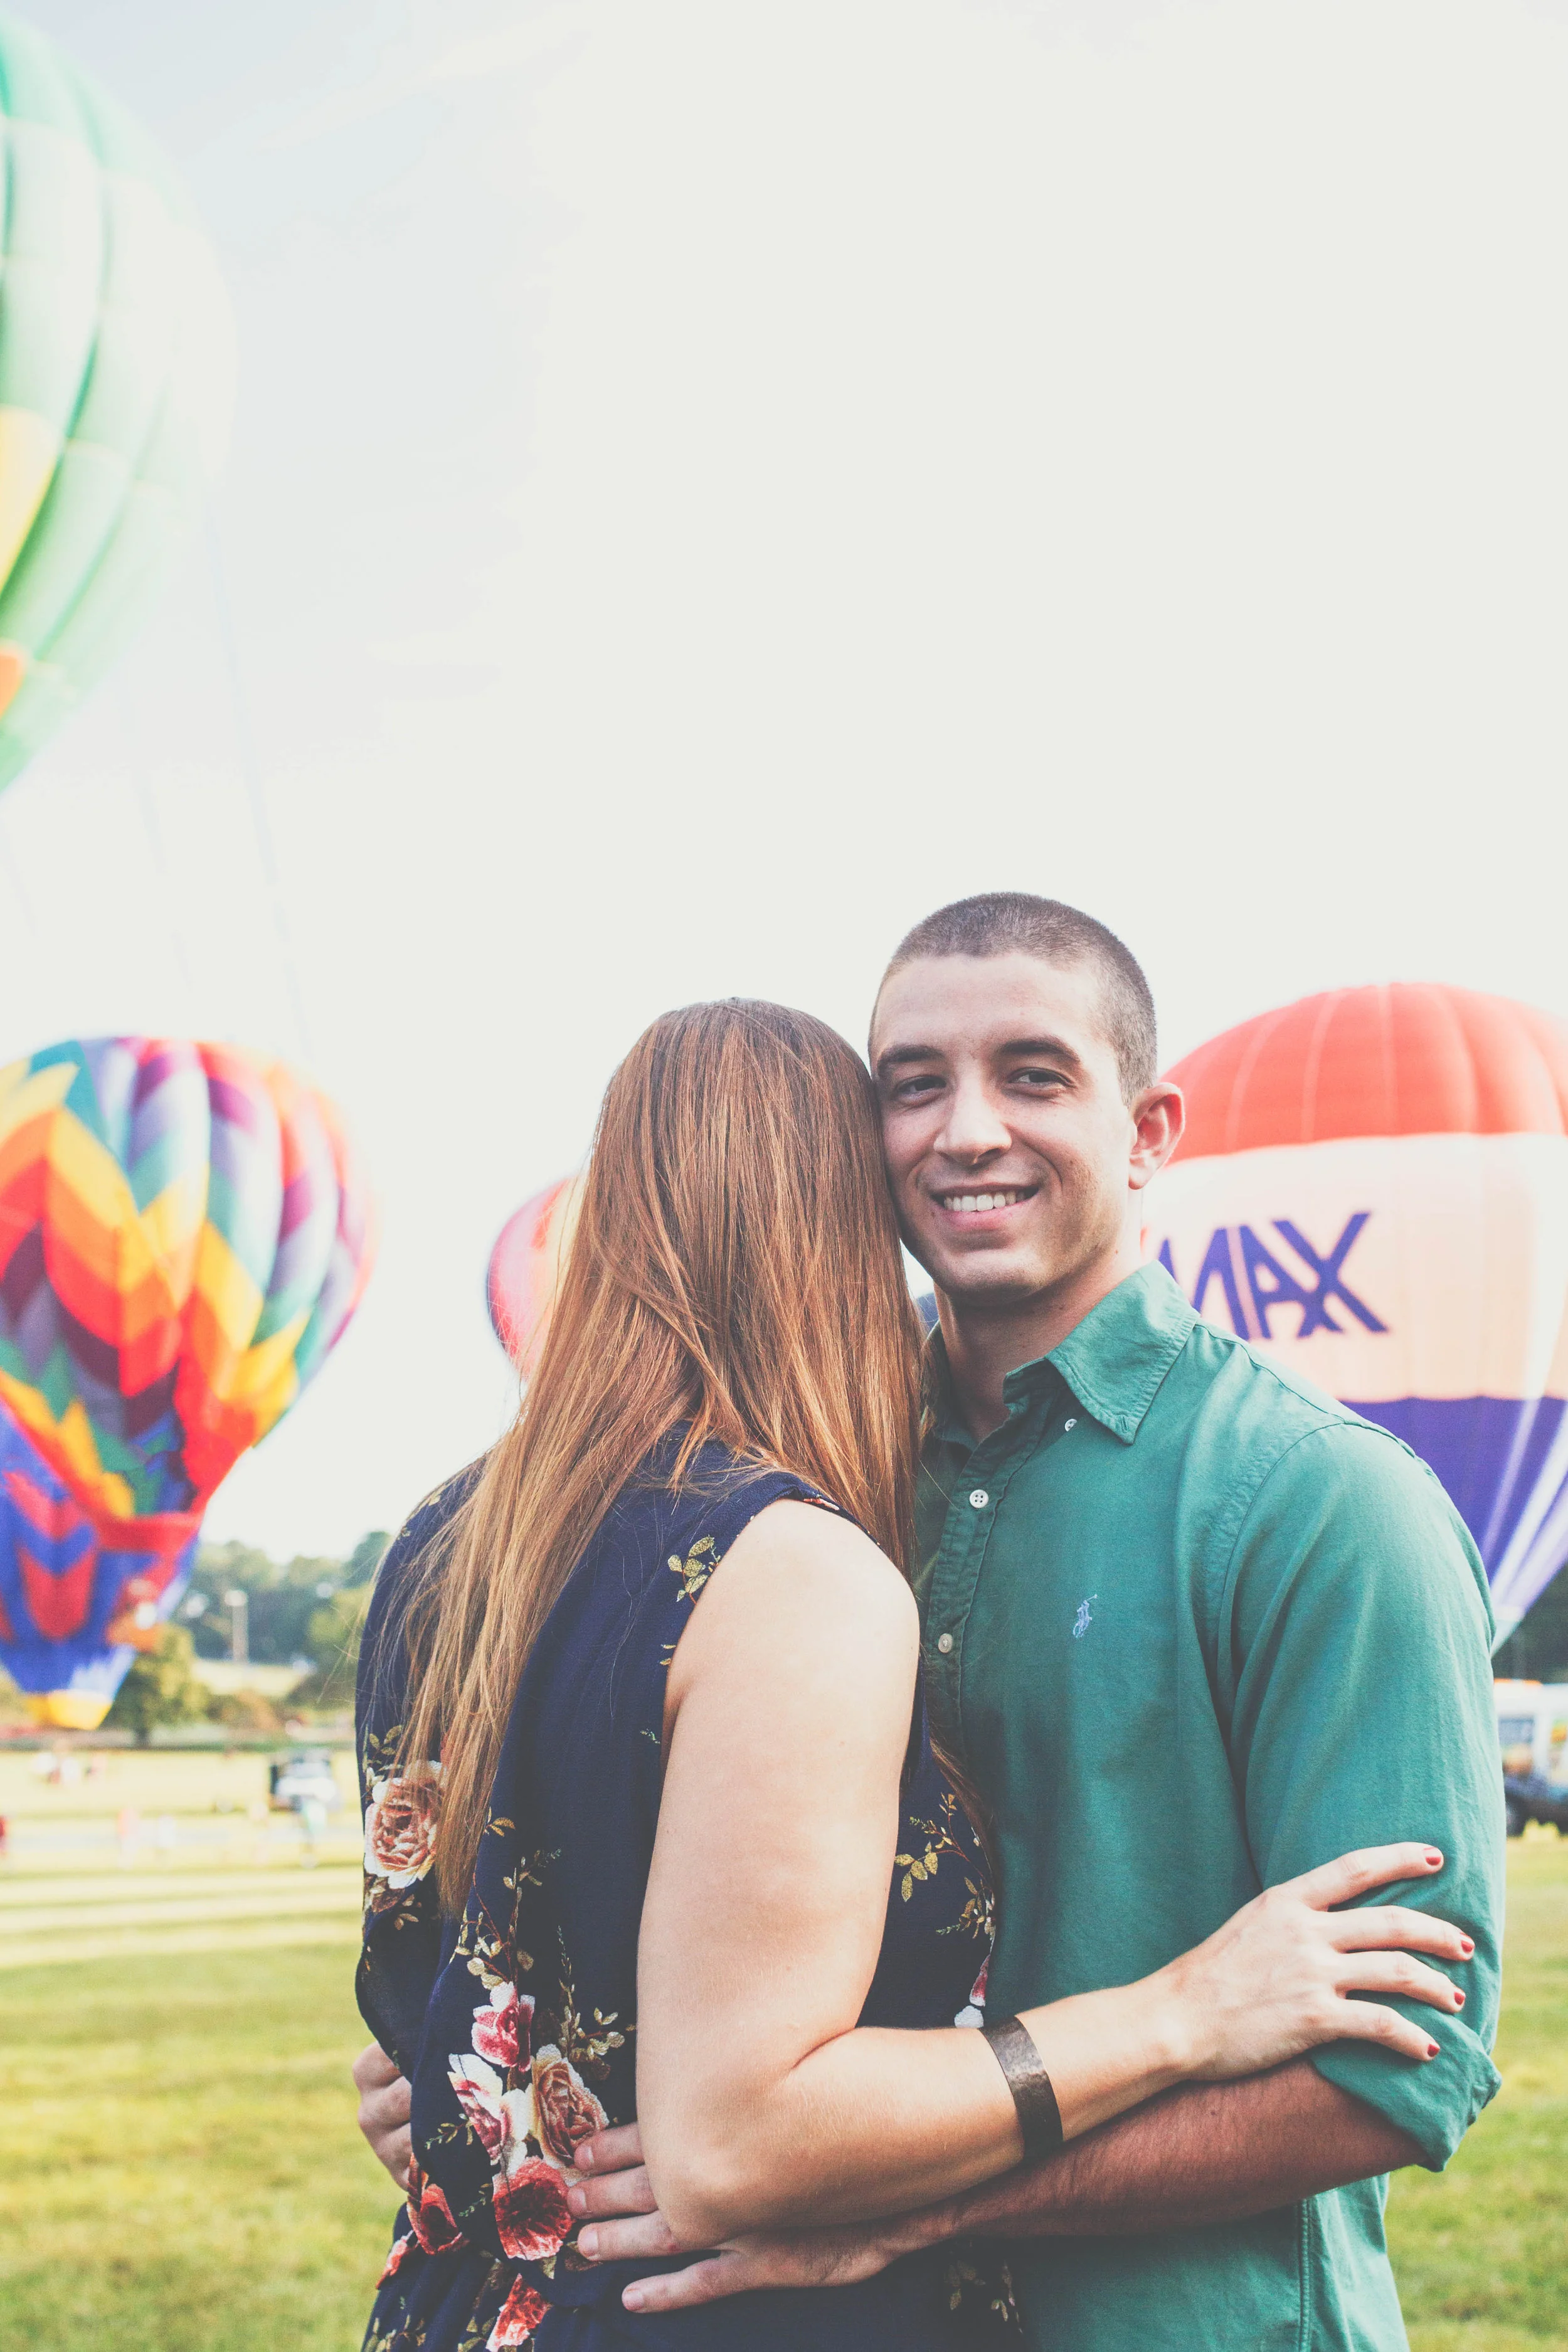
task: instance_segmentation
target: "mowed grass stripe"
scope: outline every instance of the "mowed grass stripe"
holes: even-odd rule
[[[86,1963],[117,1958],[255,1951],[275,1947],[330,1945],[350,1949],[361,1941],[358,1916],[314,1919],[305,1916],[226,1926],[95,1930],[47,1943],[33,1940],[0,1941],[0,1972],[51,1967],[68,1970]]]
[[[352,1882],[321,1885],[308,1881],[285,1887],[251,1888],[225,1895],[186,1895],[166,1900],[127,1900],[121,1903],[39,1908],[0,1916],[0,1948],[18,1939],[33,1940],[51,1930],[58,1930],[74,1940],[79,1933],[100,1929],[202,1924],[290,1915],[360,1913],[360,1888]]]
[[[218,1897],[268,1887],[280,1890],[295,1885],[334,1885],[360,1890],[363,1874],[335,1862],[306,1870],[295,1856],[280,1862],[183,1872],[117,1872],[74,1877],[63,1883],[52,1874],[0,1882],[0,1928],[7,1918],[43,1908],[81,1908],[122,1903],[190,1898],[198,1894]]]

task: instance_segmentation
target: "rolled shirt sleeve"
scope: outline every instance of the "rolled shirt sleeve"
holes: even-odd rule
[[[1444,1969],[1463,1986],[1467,2005],[1458,2017],[1403,1998],[1393,2003],[1430,2031],[1440,2055],[1423,2064],[1364,2042],[1341,2041],[1311,2053],[1318,2072],[1375,2108],[1413,2139],[1428,2168],[1441,2170],[1500,2082],[1489,2055],[1497,2023],[1503,1913],[1504,1820],[1490,1666],[1491,1615],[1485,1574],[1470,1538],[1435,1477],[1393,1437],[1364,1423],[1337,1421],[1297,1438],[1277,1459],[1247,1507],[1230,1554],[1220,1613],[1221,1696],[1230,1703],[1230,1743],[1252,1852],[1263,1884],[1279,1884],[1351,1849],[1415,1839],[1439,1847],[1447,1861],[1436,1877],[1386,1886],[1365,1899],[1429,1910],[1463,1927],[1476,1943],[1471,1961]]]

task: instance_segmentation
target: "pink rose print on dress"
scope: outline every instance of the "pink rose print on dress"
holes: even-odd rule
[[[514,2283],[487,2342],[486,2352],[502,2352],[502,2347],[526,2347],[548,2313],[549,2306],[543,2298],[522,2279]]]
[[[433,1866],[439,1801],[438,1765],[430,1766],[427,1777],[387,1776],[374,1781],[365,1817],[364,1871],[373,1882],[372,1909],[388,1907],[389,1898],[422,1880]]]
[[[503,2112],[502,2078],[483,2060],[468,2053],[456,2053],[449,2060],[448,2080],[465,2116],[494,2166],[500,2157],[508,2132]]]
[[[505,1982],[493,1990],[489,2004],[475,2010],[472,2039],[474,2051],[480,2058],[500,2068],[508,2069],[528,2063],[534,2000],[532,1995],[520,1995],[514,1986]]]
[[[531,2071],[531,2109],[529,2128],[547,2158],[575,2178],[574,2161],[576,2147],[608,2124],[605,2109],[556,2046],[548,2043],[533,2056]]]
[[[494,2186],[493,2201],[498,2231],[504,2252],[515,2261],[542,2261],[557,2252],[574,2226],[561,2170],[540,2159],[523,2158]]]
[[[396,2273],[416,2240],[411,2228],[406,2233],[395,2239],[377,2283],[377,2289]]]

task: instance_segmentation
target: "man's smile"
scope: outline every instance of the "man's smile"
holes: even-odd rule
[[[930,1188],[930,1196],[938,1207],[949,1213],[967,1220],[1014,1209],[1037,1193],[1039,1186],[997,1185],[982,1186],[972,1183],[968,1187]]]

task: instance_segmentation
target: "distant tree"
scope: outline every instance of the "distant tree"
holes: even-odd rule
[[[191,1626],[196,1655],[211,1659],[230,1655],[231,1619],[223,1596],[232,1588],[245,1591],[253,1606],[247,1611],[250,1655],[259,1661],[267,1654],[258,1647],[255,1604],[258,1594],[271,1592],[278,1581],[280,1570],[265,1553],[235,1541],[219,1544],[202,1543],[198,1547],[189,1592],[181,1606],[179,1621]]]
[[[282,1729],[282,1717],[272,1702],[254,1690],[241,1690],[234,1693],[208,1696],[205,1712],[209,1719],[231,1730],[252,1733],[274,1733]]]
[[[372,1581],[392,1538],[386,1530],[375,1530],[362,1537],[342,1566],[342,1583],[346,1588],[353,1588]]]
[[[298,1556],[281,1565],[261,1551],[237,1542],[200,1547],[190,1592],[184,1605],[184,1621],[191,1623],[198,1654],[211,1658],[226,1657],[230,1653],[231,1619],[223,1596],[232,1588],[245,1591],[247,1597],[247,1648],[251,1663],[285,1665],[312,1655],[307,1632],[310,1619],[323,1599],[339,1589],[344,1580],[344,1562],[331,1556]]]
[[[372,1591],[366,1584],[340,1590],[315,1611],[309,1627],[310,1653],[317,1661],[315,1672],[292,1696],[297,1703],[325,1708],[342,1708],[353,1705],[360,1645]]]
[[[232,1619],[224,1596],[236,1588],[247,1592],[247,1654],[254,1664],[289,1665],[309,1658],[319,1678],[340,1666],[346,1639],[357,1655],[357,1618],[353,1608],[340,1619],[324,1618],[325,1631],[318,1634],[316,1622],[341,1593],[366,1594],[391,1538],[384,1529],[363,1535],[347,1559],[299,1555],[284,1564],[237,1540],[200,1546],[180,1622],[190,1629],[196,1654],[208,1660],[230,1655]]]
[[[1515,1631],[1495,1654],[1494,1667],[1499,1676],[1518,1676],[1545,1681],[1568,1681],[1568,1570],[1563,1570],[1549,1583]]]
[[[106,1718],[109,1726],[132,1729],[139,1744],[147,1745],[153,1728],[201,1720],[205,1714],[208,1694],[193,1672],[193,1642],[184,1627],[169,1623],[162,1628],[154,1649],[135,1656]]]

